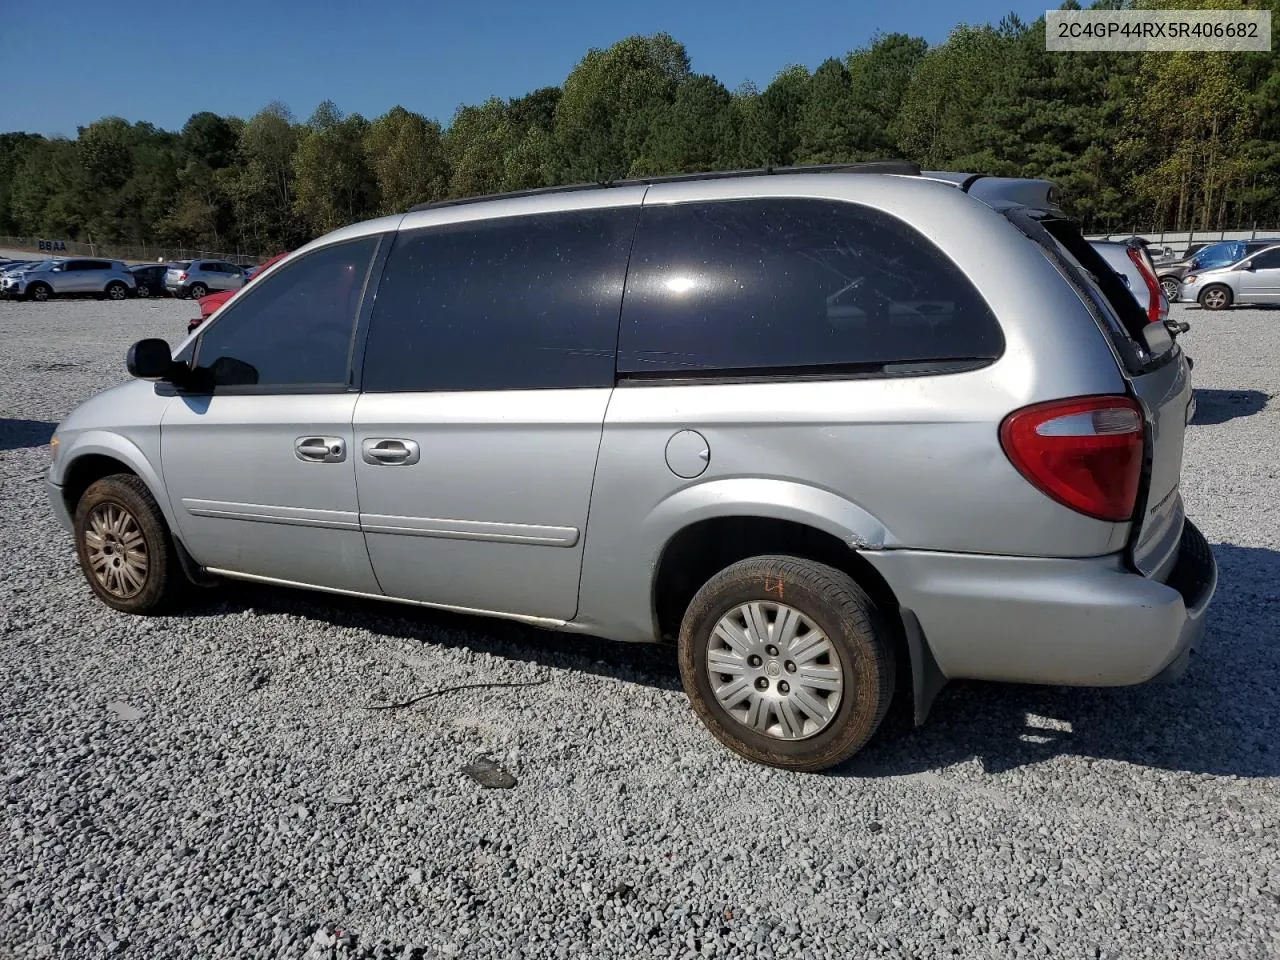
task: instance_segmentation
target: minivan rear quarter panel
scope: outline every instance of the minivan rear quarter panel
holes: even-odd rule
[[[997,212],[946,184],[891,177],[783,176],[740,181],[663,184],[650,187],[644,206],[722,199],[813,197],[863,204],[911,223],[969,278],[999,320],[1006,344],[1000,359],[976,371],[928,376],[796,380],[785,375],[751,382],[642,381],[617,388],[608,408],[588,522],[579,618],[620,639],[652,639],[656,632],[650,586],[665,546],[691,519],[742,514],[790,519],[832,532],[857,549],[930,550],[1026,557],[1097,557],[1122,550],[1130,525],[1094,520],[1072,511],[1040,493],[1012,467],[999,444],[999,424],[1009,412],[1029,404],[1072,396],[1125,392],[1125,384],[1109,346],[1080,299],[1046,258]],[[707,469],[695,479],[678,478],[666,464],[665,448],[675,432],[699,430],[709,450]],[[760,502],[744,502],[740,479],[761,478]],[[849,517],[847,530],[832,529],[831,516]],[[833,496],[848,509],[832,513]],[[680,510],[663,508],[678,496]]]

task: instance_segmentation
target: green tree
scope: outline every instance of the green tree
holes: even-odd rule
[[[320,234],[368,216],[377,209],[378,202],[376,178],[366,159],[364,141],[369,125],[358,113],[345,117],[332,101],[324,101],[317,108],[303,130],[293,161],[296,183],[294,209],[312,233]]]
[[[794,163],[798,142],[798,120],[807,100],[810,75],[804,66],[793,65],[782,70],[762,93],[753,94],[750,89],[741,92],[735,100],[740,161],[743,166],[754,167],[788,165]]]
[[[675,99],[679,85],[691,75],[687,50],[666,33],[649,36],[631,36],[606,49],[592,49],[567,77],[556,111],[556,135],[560,148],[558,180],[588,182],[618,179],[627,176],[636,160],[641,157],[655,125]]]
[[[439,124],[398,105],[371,123],[364,134],[364,149],[367,163],[376,180],[379,198],[378,212],[385,214],[407,210],[415,204],[443,199],[447,193],[450,173]]]
[[[284,104],[275,100],[245,124],[239,138],[239,173],[229,190],[240,232],[258,248],[273,251],[290,248],[305,239],[306,233],[294,214],[294,172],[293,159],[299,142],[293,116]]]
[[[631,175],[650,175],[707,170],[731,166],[736,162],[733,123],[732,98],[729,92],[716,78],[706,75],[695,75],[680,83],[674,101],[659,113],[658,121],[652,128],[641,155],[631,163]]]

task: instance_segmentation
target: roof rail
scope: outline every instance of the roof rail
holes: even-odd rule
[[[842,164],[818,164],[700,172],[546,187],[424,203],[413,206],[408,213],[494,200],[518,198],[622,186],[659,184],[746,177],[792,174],[827,173],[889,174],[918,176],[922,173],[918,164],[909,161],[891,159]]]

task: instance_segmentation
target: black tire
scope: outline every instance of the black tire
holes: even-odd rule
[[[198,300],[208,294],[208,289],[203,283],[194,283],[189,288],[189,296],[193,299]]]
[[[1203,309],[1210,310],[1220,310],[1229,308],[1233,301],[1233,294],[1229,287],[1221,284],[1210,284],[1198,295],[1198,302]]]
[[[1159,278],[1160,284],[1164,291],[1166,297],[1169,302],[1175,302],[1177,298],[1180,287],[1180,281],[1177,277],[1169,276]]]
[[[49,285],[42,282],[37,282],[31,284],[26,291],[26,299],[33,300],[39,302],[44,302],[50,299],[52,295],[52,289]]]
[[[104,291],[105,296],[110,300],[119,301],[126,299],[128,292],[128,287],[122,281],[112,281],[106,287]]]
[[[137,288],[136,293],[139,298],[149,298],[151,295],[150,287],[144,284],[140,284]]]
[[[165,520],[149,490],[139,478],[131,474],[114,474],[94,482],[79,499],[74,516],[75,543],[82,571],[94,592],[105,604],[119,611],[135,614],[153,614],[171,604],[183,591],[185,582]],[[140,535],[146,568],[139,587],[126,580],[126,574],[94,573],[95,558],[102,567],[131,568],[130,559],[137,556],[136,541],[129,532],[122,537],[114,532],[107,538],[108,542],[100,550],[93,545],[94,538],[103,539],[95,531],[114,517],[113,511],[121,511],[133,521],[132,531]],[[134,549],[119,550],[120,543],[135,543]],[[123,589],[112,588],[111,583],[118,583]]]
[[[895,692],[895,659],[891,636],[870,598],[846,572],[818,563],[789,556],[762,556],[738,562],[718,573],[698,591],[685,613],[679,637],[679,661],[684,688],[696,713],[716,738],[739,755],[759,763],[796,771],[819,771],[842,763],[865,745],[882,721]],[[820,730],[803,738],[785,739],[750,727],[721,704],[715,695],[707,654],[717,623],[742,605],[755,601],[790,606],[826,635],[836,656],[843,686],[834,714]],[[762,666],[773,670],[774,682],[760,676],[755,682],[775,683],[780,696],[788,673],[778,673],[776,659]],[[780,711],[765,714],[765,722],[782,719]]]

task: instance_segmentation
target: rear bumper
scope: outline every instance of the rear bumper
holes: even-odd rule
[[[1041,559],[903,551],[872,551],[862,554],[886,579],[902,606],[916,615],[935,662],[944,677],[1062,685],[1121,686],[1177,677],[1204,636],[1208,609],[1218,581],[1214,554],[1198,530],[1188,521],[1184,525],[1178,560],[1165,584],[1126,570],[1119,555],[1085,559]]]

